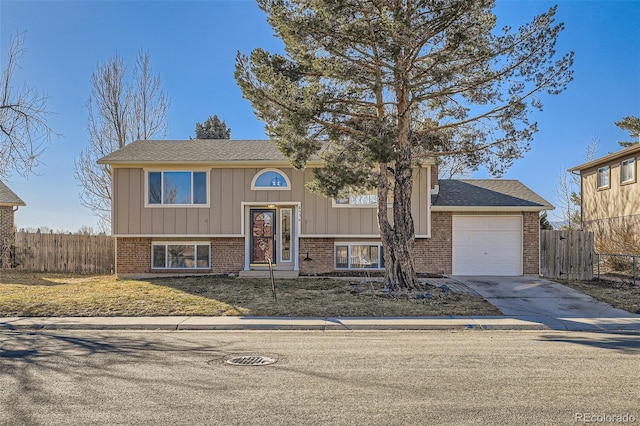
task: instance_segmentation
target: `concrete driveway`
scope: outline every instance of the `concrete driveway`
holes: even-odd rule
[[[633,314],[621,309],[614,308],[585,294],[555,282],[536,277],[522,276],[515,277],[479,276],[457,276],[452,278],[462,283],[476,292],[506,315],[543,323],[553,329],[568,330],[602,329],[602,325],[612,324],[627,325],[629,329],[639,330],[640,326],[640,315]]]

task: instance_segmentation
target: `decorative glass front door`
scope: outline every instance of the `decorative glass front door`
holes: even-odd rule
[[[277,263],[273,253],[276,253],[276,231],[275,227],[276,223],[276,210],[272,209],[250,209],[251,225],[251,240],[250,244],[251,254],[251,264],[268,264],[270,259],[273,264]]]

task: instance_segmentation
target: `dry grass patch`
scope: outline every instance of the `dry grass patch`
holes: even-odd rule
[[[445,293],[434,287],[425,288],[428,297],[417,299],[412,295],[384,295],[373,285],[364,290],[348,281],[325,278],[304,278],[276,281],[277,302],[273,301],[270,281],[265,279],[246,279],[227,277],[210,277],[159,278],[144,280],[118,280],[111,276],[82,276],[12,273],[0,277],[0,316],[162,316],[166,315],[213,316],[223,315],[340,317],[349,316],[425,316],[460,315],[500,315],[499,311],[482,299],[454,293]]]
[[[10,274],[3,273],[0,277],[0,316],[135,316],[178,315],[240,315],[245,313],[243,309],[238,310],[216,300],[193,295],[168,287],[156,285],[147,281],[118,280],[113,276],[80,276],[36,274],[23,275],[14,273]]]
[[[640,285],[634,285],[627,282],[599,281],[560,281],[562,284],[589,295],[594,298],[609,304],[614,307],[628,311],[632,313],[640,314]]]

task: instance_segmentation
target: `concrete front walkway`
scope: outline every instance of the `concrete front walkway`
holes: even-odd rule
[[[601,322],[615,323],[624,318],[630,321],[640,323],[640,315],[632,314],[626,311],[612,307],[587,295],[555,282],[536,277],[523,276],[515,277],[501,277],[491,276],[481,277],[457,276],[453,278],[472,289],[501,311],[505,315],[544,324],[550,328],[564,330],[585,330],[585,324],[593,323],[596,318]]]

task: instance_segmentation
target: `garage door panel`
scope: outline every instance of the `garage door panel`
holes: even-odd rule
[[[518,216],[453,216],[453,273],[459,275],[522,275],[522,218]]]

